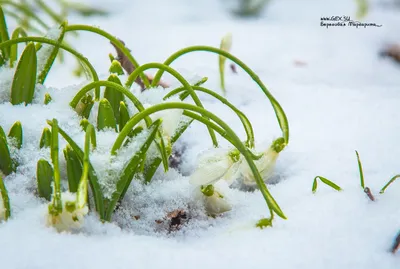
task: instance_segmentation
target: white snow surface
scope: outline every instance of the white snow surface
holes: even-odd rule
[[[218,188],[232,205],[232,210],[219,218],[208,218],[194,198],[188,177],[196,167],[198,154],[212,147],[206,127],[194,123],[182,137],[177,146],[187,146],[180,172],[173,169],[165,174],[159,169],[153,182],[145,187],[134,180],[120,211],[115,216],[112,223],[102,224],[93,212],[89,214],[81,231],[61,234],[46,226],[46,202],[36,197],[35,179],[37,159],[50,158],[48,149],[38,150],[39,139],[47,119],[57,118],[60,125],[83,147],[84,136],[79,127],[80,119],[67,103],[86,82],[70,74],[76,62],[68,57],[65,65],[55,64],[44,86],[38,85],[34,104],[14,106],[7,102],[13,69],[0,69],[0,124],[7,133],[14,122],[20,119],[24,133],[24,142],[21,151],[11,150],[20,164],[16,173],[5,178],[12,207],[12,219],[0,224],[0,252],[1,268],[17,269],[80,268],[302,268],[312,269],[399,268],[400,254],[391,254],[390,249],[400,228],[400,184],[395,182],[382,196],[378,191],[390,178],[400,172],[399,162],[400,100],[400,66],[390,60],[378,57],[380,50],[390,43],[399,41],[400,11],[386,1],[372,1],[370,13],[363,21],[383,24],[381,28],[324,28],[320,26],[320,16],[347,15],[355,17],[355,1],[302,1],[290,0],[272,1],[260,18],[245,20],[232,17],[224,5],[227,1],[204,0],[200,1],[162,0],[136,1],[86,0],[85,2],[108,8],[112,11],[111,16],[103,18],[69,17],[69,24],[82,23],[97,25],[124,40],[140,63],[164,61],[170,54],[186,46],[201,45],[219,46],[220,38],[230,31],[233,36],[232,52],[254,70],[281,104],[288,116],[290,127],[290,144],[279,156],[275,173],[276,184],[267,186],[289,219],[276,218],[272,228],[260,229],[253,227],[260,218],[270,216],[260,191],[246,192],[219,183]],[[264,150],[281,134],[270,103],[254,82],[241,70],[234,74],[226,67],[227,98],[247,115],[253,124],[258,149]],[[205,86],[219,92],[218,56],[197,51],[171,64],[192,83],[206,75],[209,79]],[[114,51],[107,40],[89,33],[82,33],[78,39],[72,37],[74,47],[89,59],[103,78],[107,77],[109,62],[107,54]],[[177,232],[168,233],[154,222],[179,207],[190,211],[190,221]],[[200,95],[205,107],[227,122],[244,139],[245,135],[240,122],[234,113],[208,96]],[[110,164],[107,155],[116,136],[112,131],[98,133],[99,148],[90,159],[99,170]],[[366,183],[377,199],[371,202],[360,187],[355,149],[359,151],[364,170]],[[318,175],[326,177],[342,187],[344,191],[338,192],[320,183],[316,194],[311,193],[312,180]],[[65,161],[60,150],[61,177],[66,178]],[[47,106],[42,105],[46,91],[54,101]],[[166,74],[164,78],[174,88],[180,84]],[[123,164],[117,159],[111,163],[117,168]],[[303,61],[306,66],[295,66],[294,61]],[[126,149],[121,158],[125,160],[130,156]],[[220,138],[221,147],[228,147],[227,143]],[[65,141],[61,139],[60,149],[65,147]]]

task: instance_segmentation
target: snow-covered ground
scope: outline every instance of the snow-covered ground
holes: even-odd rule
[[[275,173],[279,182],[268,187],[289,219],[275,219],[274,227],[261,230],[254,227],[257,220],[270,214],[260,192],[245,192],[221,186],[233,209],[217,219],[208,219],[200,214],[178,232],[170,234],[157,230],[154,220],[179,207],[184,207],[193,200],[188,178],[196,166],[198,153],[212,146],[206,128],[196,123],[184,134],[180,143],[188,146],[181,169],[184,176],[172,169],[165,175],[158,170],[157,180],[145,188],[134,182],[125,204],[130,209],[117,215],[113,224],[101,224],[92,213],[79,233],[59,233],[45,226],[46,204],[34,196],[36,165],[37,159],[44,156],[49,158],[47,150],[37,151],[37,145],[46,119],[55,117],[82,144],[84,135],[78,131],[79,118],[67,105],[79,88],[73,85],[83,82],[70,74],[75,62],[70,58],[64,66],[56,65],[51,72],[45,88],[39,88],[37,100],[42,100],[45,93],[49,91],[55,101],[48,106],[34,105],[27,107],[0,104],[0,124],[7,132],[15,121],[21,120],[25,135],[24,148],[19,154],[20,167],[17,173],[6,178],[5,182],[10,194],[13,216],[9,221],[0,224],[0,257],[2,268],[247,268],[333,268],[399,268],[400,254],[390,254],[390,248],[400,228],[400,184],[395,183],[382,195],[377,194],[381,187],[400,170],[399,162],[400,98],[400,66],[388,59],[379,58],[379,51],[388,43],[399,42],[400,10],[380,4],[385,1],[374,1],[365,21],[383,25],[379,28],[320,27],[321,16],[347,15],[355,17],[355,1],[304,1],[290,0],[272,1],[261,18],[246,20],[231,17],[223,1],[209,0],[187,2],[182,0],[159,1],[88,0],[84,1],[111,9],[110,17],[85,19],[71,16],[69,24],[80,23],[97,25],[123,39],[140,63],[164,61],[173,52],[186,46],[199,44],[219,46],[220,38],[229,31],[233,34],[233,53],[253,69],[279,101],[287,114],[290,126],[290,144],[280,155]],[[227,98],[247,115],[253,124],[258,148],[262,149],[281,134],[269,102],[254,82],[240,69],[236,75],[227,68]],[[191,80],[205,76],[209,78],[206,87],[219,92],[218,57],[201,51],[182,58],[171,65]],[[82,33],[73,46],[88,58],[106,79],[109,66],[108,53],[115,51],[107,41],[90,33]],[[206,96],[201,96],[205,106],[227,122],[244,137],[240,122],[227,108]],[[360,187],[355,149],[359,151],[364,170],[366,183],[375,195],[376,202],[370,201]],[[343,187],[340,193],[320,183],[316,195],[311,192],[312,181],[317,174],[326,177]],[[100,154],[110,148],[110,133],[99,134],[100,152],[93,160],[100,169],[105,157]],[[3,86],[12,72],[1,70],[0,77]],[[165,80],[175,86],[179,84],[166,75]],[[139,211],[142,219],[128,219]],[[305,62],[302,66],[295,65],[296,61]]]

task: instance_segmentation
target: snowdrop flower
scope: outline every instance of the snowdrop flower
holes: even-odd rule
[[[235,149],[228,152],[224,150],[223,151],[213,150],[209,152],[211,154],[206,154],[200,157],[198,168],[196,170],[191,176],[189,182],[194,185],[199,186],[204,186],[212,184],[216,182],[221,179],[225,179],[228,183],[232,183],[239,170],[240,162],[240,155],[239,151]]]
[[[184,110],[178,109],[170,109],[166,110],[163,110],[155,113],[150,116],[153,121],[157,121],[156,120],[161,118],[162,120],[162,127],[163,135],[168,137],[172,137],[177,129],[179,125],[183,111]]]
[[[273,173],[275,166],[275,164],[280,152],[283,150],[286,145],[283,138],[277,138],[272,144],[269,149],[265,151],[260,159],[254,161],[255,164],[260,174],[264,181],[266,181],[270,178]],[[243,183],[246,185],[253,185],[253,186],[257,184],[255,180],[254,176],[247,162],[246,161],[242,161],[239,168],[240,172],[243,177]]]
[[[197,188],[198,192],[197,193],[197,198],[201,199],[203,201],[206,212],[213,217],[231,210],[232,208],[230,204],[225,200],[223,195],[220,192],[216,191],[213,185],[207,185],[209,186]]]
[[[73,193],[66,192],[61,194],[62,204],[62,212],[57,215],[53,215],[48,212],[47,221],[47,226],[52,226],[56,228],[58,232],[67,231],[80,228],[83,224],[84,220],[84,216],[88,214],[88,208],[86,205],[82,208],[78,208],[76,202],[76,195],[77,194]],[[49,211],[51,211],[50,208],[52,206],[52,202],[49,205]]]
[[[174,135],[179,126],[183,112],[183,110],[181,109],[170,109],[166,110],[162,110],[157,112],[150,115],[150,119],[151,118],[153,122],[159,119],[162,119],[162,129],[161,129],[164,137],[168,140]],[[146,126],[145,120],[141,121],[139,125],[144,128],[148,128]],[[151,104],[143,104],[143,107],[146,109],[152,106]]]

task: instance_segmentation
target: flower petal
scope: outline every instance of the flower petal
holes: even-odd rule
[[[228,182],[229,186],[230,185],[235,181],[233,180],[237,179],[240,173],[239,174],[239,170],[242,160],[239,160],[231,165],[227,172],[223,175],[222,179],[223,179]]]
[[[214,183],[220,179],[227,172],[231,165],[231,161],[229,159],[227,155],[226,157],[218,160],[212,161],[206,163],[202,163],[198,168],[191,176],[189,181],[191,184],[200,186],[201,185],[208,185]]]
[[[205,208],[208,214],[212,215],[213,216],[218,215],[231,210],[232,206],[222,197],[218,191],[215,191],[213,195],[209,197],[205,197]]]

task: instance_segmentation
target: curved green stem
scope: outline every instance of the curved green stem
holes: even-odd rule
[[[78,105],[79,101],[84,97],[86,93],[90,91],[94,88],[103,86],[115,89],[123,94],[130,100],[131,100],[134,105],[138,110],[143,112],[144,108],[141,102],[128,90],[122,86],[114,82],[106,81],[95,81],[83,87],[74,97],[70,104],[71,107],[74,108]],[[148,125],[149,127],[152,122],[151,118],[146,116],[145,120],[147,127]]]
[[[200,107],[190,104],[173,102],[169,103],[157,104],[135,115],[129,120],[121,131],[114,144],[111,150],[111,154],[115,155],[117,151],[122,145],[122,144],[129,133],[143,118],[159,111],[170,109],[182,109],[198,113],[207,117],[201,122],[205,123],[209,118],[219,125],[220,125],[223,130],[225,136],[230,136],[228,141],[232,143],[234,147],[236,147],[244,157],[248,164],[251,170],[263,196],[267,203],[268,207],[274,211],[279,217],[286,219],[284,214],[268,190],[254,162],[250,152],[241,141],[240,139],[228,125],[214,114]],[[211,124],[207,127],[211,128]]]
[[[219,101],[227,106],[235,112],[238,116],[242,123],[246,133],[247,137],[246,146],[250,148],[254,148],[254,132],[251,123],[245,114],[238,109],[231,103],[225,98],[218,94],[213,91],[203,87],[197,86],[192,86],[193,90],[198,91],[200,91],[208,94],[219,100]],[[184,87],[180,87],[168,93],[163,99],[165,100],[178,93],[185,91]]]
[[[122,42],[115,37],[105,31],[95,27],[86,25],[70,25],[66,28],[66,32],[75,31],[86,31],[90,32],[95,33],[104,37],[114,44],[118,49],[120,49],[134,66],[136,68],[140,67],[138,63],[135,59],[130,52],[125,46]],[[143,72],[140,75],[140,76],[144,84],[147,88],[151,86],[148,79]]]
[[[13,68],[14,64],[14,63],[17,59],[18,49],[17,45],[13,45],[10,49],[10,67]],[[20,36],[23,37],[27,37],[27,33],[25,31],[22,27],[18,27],[13,31],[11,39],[16,39]]]
[[[64,50],[67,51],[73,55],[85,64],[89,69],[91,73],[92,77],[94,81],[98,81],[99,79],[95,69],[94,68],[90,62],[81,54],[75,50],[69,47],[62,44],[60,44],[56,41],[49,39],[41,37],[21,37],[23,38],[18,38],[14,39],[1,43],[0,44],[0,49],[4,47],[10,46],[23,42],[38,42],[47,44],[55,46],[58,46]],[[100,98],[100,87],[98,87],[95,92],[96,98]]]
[[[187,80],[175,70],[172,68],[166,65],[159,63],[149,63],[141,66],[134,70],[129,76],[126,83],[126,87],[129,88],[136,79],[139,74],[144,71],[148,69],[155,68],[166,71],[176,78],[184,87],[189,93],[191,96],[196,105],[202,108],[203,108],[203,106],[200,100],[190,84],[189,84]],[[208,130],[214,146],[217,147],[218,143],[214,132],[212,129],[208,128]]]
[[[12,6],[17,9],[22,11],[23,13],[37,21],[37,23],[47,30],[51,28],[42,20],[31,10],[27,7],[21,4],[17,3],[13,1],[5,0],[0,0],[0,5],[8,5]]]
[[[257,84],[262,90],[268,98],[272,105],[276,115],[286,143],[287,145],[289,142],[289,127],[287,118],[281,106],[278,102],[268,90],[266,87],[256,74],[244,63],[236,57],[231,54],[230,53],[220,49],[208,46],[191,46],[178,51],[170,56],[164,63],[165,65],[169,65],[178,58],[183,55],[191,52],[198,51],[205,51],[218,54],[223,56],[229,59],[235,63],[242,68],[245,72],[249,74],[250,76]],[[160,80],[164,70],[160,69],[155,76],[152,82],[152,86],[155,86]]]

